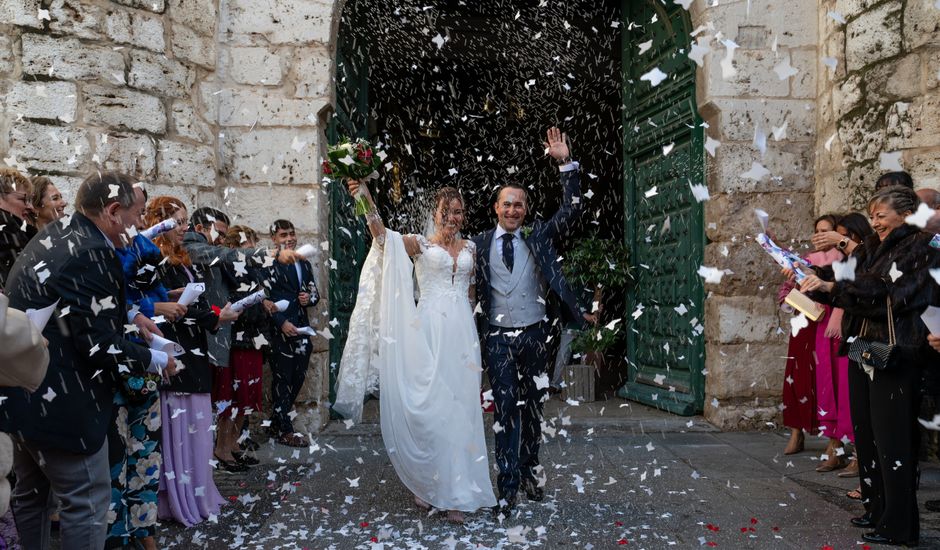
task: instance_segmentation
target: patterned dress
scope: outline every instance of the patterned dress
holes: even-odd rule
[[[108,514],[108,539],[105,548],[122,548],[132,544],[130,539],[139,539],[154,535],[157,518],[157,499],[162,461],[161,438],[161,406],[159,394],[154,384],[153,391],[134,392],[132,399],[123,391],[118,391],[115,395],[114,405],[115,415],[108,437],[110,470],[112,481],[111,507]],[[146,385],[151,381],[144,378],[130,377],[127,384],[137,391],[136,384]]]

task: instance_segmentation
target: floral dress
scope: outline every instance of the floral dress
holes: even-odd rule
[[[152,391],[137,391],[129,395],[123,391],[116,392],[114,402],[115,418],[108,436],[110,470],[112,482],[111,505],[108,515],[108,539],[105,548],[122,548],[131,544],[130,539],[138,539],[154,535],[157,518],[157,499],[162,460],[161,443],[161,409],[159,393],[153,380],[141,377],[129,377],[126,383],[134,389],[143,389],[152,386]]]

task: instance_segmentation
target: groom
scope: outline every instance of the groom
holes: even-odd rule
[[[498,218],[497,227],[475,237],[478,270],[477,289],[482,314],[479,318],[484,366],[491,384],[495,406],[494,425],[497,463],[499,470],[497,481],[500,503],[494,511],[508,516],[515,504],[520,485],[530,500],[541,501],[545,495],[536,478],[541,431],[542,407],[545,390],[537,388],[535,379],[546,374],[550,360],[548,341],[552,323],[549,318],[554,305],[559,306],[562,319],[565,323],[583,318],[575,296],[562,274],[555,244],[567,234],[581,209],[579,164],[571,161],[564,135],[556,127],[547,131],[546,147],[550,156],[559,164],[560,177],[564,190],[564,199],[560,209],[548,222],[538,221],[524,227],[528,204],[525,189],[515,184],[504,185],[499,191],[494,208]]]

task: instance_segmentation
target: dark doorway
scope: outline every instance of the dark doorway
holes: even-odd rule
[[[622,239],[624,229],[622,91],[622,12],[620,3],[577,0],[567,2],[484,0],[411,1],[391,0],[347,0],[342,16],[337,61],[337,110],[331,140],[341,135],[367,137],[388,147],[389,159],[382,179],[370,185],[387,225],[402,232],[422,232],[430,199],[438,187],[457,186],[464,194],[468,216],[465,232],[470,236],[493,226],[494,191],[505,182],[520,183],[529,189],[530,217],[546,218],[556,211],[562,196],[556,169],[542,151],[546,128],[557,125],[569,135],[574,157],[582,163],[582,188],[589,196],[581,224],[560,251],[588,235]],[[334,222],[354,231],[349,237],[339,231],[332,233],[334,254],[355,269],[363,249],[346,240],[367,241],[364,227],[334,213]],[[357,281],[345,275],[331,285],[331,296],[343,301],[332,306],[342,317],[352,308]],[[614,361],[600,389],[610,395],[627,380],[626,361]],[[624,318],[625,296],[608,296],[606,318]],[[333,366],[338,363],[343,343],[341,338],[334,340]],[[623,344],[608,355],[624,357]],[[344,200],[333,192],[334,206]]]

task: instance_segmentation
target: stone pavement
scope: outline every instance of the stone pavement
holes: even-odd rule
[[[173,524],[161,527],[158,540],[164,548],[336,549],[447,548],[701,548],[862,548],[859,530],[850,526],[849,518],[860,513],[861,506],[843,496],[858,481],[814,472],[814,460],[825,446],[823,440],[810,439],[805,453],[785,458],[781,453],[787,439],[781,431],[720,433],[699,418],[681,418],[620,400],[572,407],[554,399],[546,411],[546,420],[557,432],[542,448],[541,457],[547,473],[547,497],[541,504],[522,500],[515,513],[501,522],[482,512],[469,516],[465,526],[450,525],[441,516],[422,513],[414,506],[387,459],[373,411],[363,424],[350,428],[337,421],[315,439],[314,451],[266,445],[258,453],[263,463],[246,475],[217,474],[221,492],[233,502],[215,520],[187,530]],[[940,547],[940,513],[922,515],[922,547]],[[926,466],[920,499],[940,498],[940,470]]]

